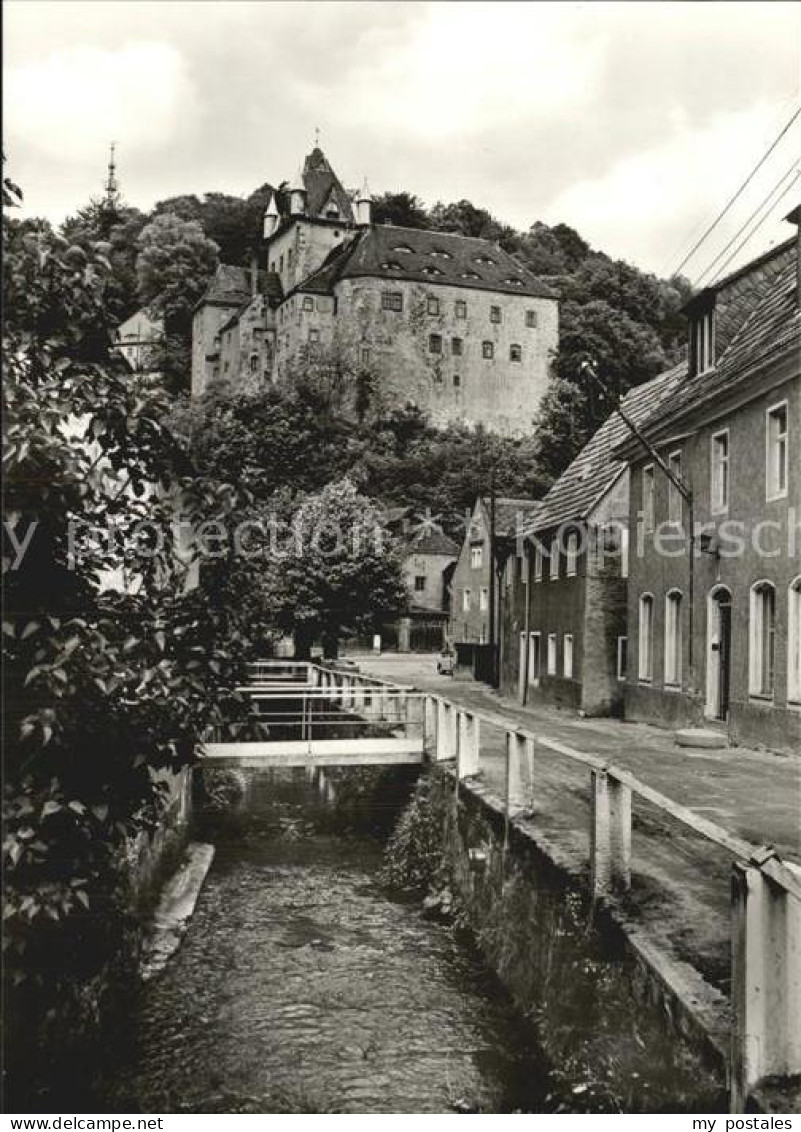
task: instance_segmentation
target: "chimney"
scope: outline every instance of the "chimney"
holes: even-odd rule
[[[796,225],[796,306],[801,309],[801,205],[797,205],[785,218],[787,221]]]

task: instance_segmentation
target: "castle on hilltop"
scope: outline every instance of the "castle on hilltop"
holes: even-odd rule
[[[437,426],[459,421],[507,433],[529,430],[544,392],[558,338],[558,305],[555,293],[510,255],[488,240],[372,222],[369,189],[346,192],[321,149],[315,145],[290,189],[273,195],[263,217],[263,247],[249,268],[221,264],[195,311],[193,330],[192,393],[199,396],[219,381],[251,386],[282,381],[318,357],[346,361],[345,372],[369,375],[388,404],[417,404]]]

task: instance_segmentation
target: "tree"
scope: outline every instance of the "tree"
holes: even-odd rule
[[[81,247],[86,251],[99,250],[109,260],[110,272],[106,282],[106,306],[114,320],[121,323],[136,310],[138,302],[136,265],[137,241],[149,218],[137,209],[121,205],[110,215],[104,201],[92,201],[88,205],[64,221],[60,230],[62,236],[71,244]]]
[[[373,198],[372,205],[372,214],[373,222],[379,224],[389,223],[404,227],[424,229],[429,227],[429,221],[428,214],[422,201],[416,196],[407,192],[386,192]]]
[[[188,388],[190,365],[193,309],[203,294],[218,263],[218,246],[206,237],[200,224],[191,220],[183,220],[177,215],[167,213],[157,217],[143,229],[137,241],[138,253],[136,264],[138,295],[141,302],[164,321],[165,348],[158,363],[168,389]]]
[[[203,594],[185,594],[185,567],[157,537],[169,532],[179,491],[191,515],[214,505],[182,477],[182,455],[166,426],[167,406],[163,392],[146,379],[130,376],[112,348],[113,319],[106,304],[109,261],[45,229],[34,231],[4,219],[3,320],[4,398],[3,462],[6,476],[4,539],[5,606],[3,627],[5,787],[4,791],[5,963],[11,986],[51,988],[47,1003],[75,1001],[75,980],[95,975],[119,943],[124,924],[119,897],[124,875],[118,866],[126,838],[155,819],[161,797],[151,772],[186,765],[237,675],[234,665],[216,645],[214,611],[205,608]],[[135,571],[138,586],[121,591],[109,586],[112,571]],[[38,1034],[32,1017],[25,1016],[25,1033]],[[20,1000],[6,1002],[13,1015]]]
[[[373,631],[387,618],[395,617],[406,608],[407,600],[398,549],[383,525],[380,511],[369,499],[360,494],[348,479],[324,486],[320,492],[307,498],[292,516],[292,534],[288,538],[283,559],[270,558],[263,576],[278,626],[295,635],[296,655],[308,656],[312,641],[322,636],[325,655],[336,655],[338,641],[342,636]]]

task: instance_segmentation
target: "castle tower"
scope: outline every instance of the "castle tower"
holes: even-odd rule
[[[290,215],[295,216],[305,215],[306,211],[307,193],[304,182],[302,171],[298,170],[292,187],[290,191]]]
[[[356,197],[355,218],[356,225],[362,227],[369,227],[372,221],[371,216],[372,198],[368,186],[367,179],[365,178],[361,189]]]

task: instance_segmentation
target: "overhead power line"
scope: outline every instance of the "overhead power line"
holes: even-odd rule
[[[723,264],[719,268],[711,282],[714,283],[721,275],[732,261],[759,230],[772,213],[772,209],[769,209],[752,230],[742,241]],[[773,204],[775,205],[789,193],[801,176],[801,173],[797,173],[793,179],[785,188]]]
[[[695,254],[746,188],[796,120],[801,114],[801,106],[794,112],[770,146],[765,152],[730,199],[684,257],[672,274],[677,275]]]
[[[699,286],[704,278],[709,274],[737,241],[745,230],[762,210],[771,200],[792,174],[798,169],[799,160],[797,157],[785,173],[773,187],[747,219],[739,228],[728,242],[702,272],[696,277],[695,285]],[[798,172],[789,187],[798,179]]]

